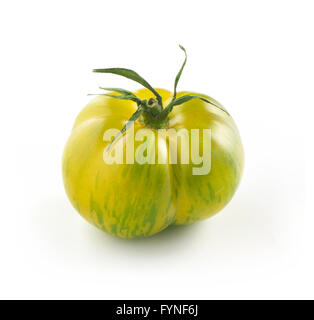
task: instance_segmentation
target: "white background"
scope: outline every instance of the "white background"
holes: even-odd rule
[[[314,36],[313,1],[196,1],[177,0],[173,1],[15,1],[1,1],[0,8],[1,173],[0,182],[0,298],[75,298],[130,299],[150,298],[199,299],[263,299],[314,298],[313,211],[305,199],[311,195],[313,134],[310,134],[313,115]],[[184,57],[178,46],[179,42],[186,47],[190,57],[178,88],[207,93],[220,101],[233,116],[239,127],[246,153],[246,164],[242,183],[233,200],[222,212],[210,220],[187,227],[172,228],[149,239],[132,241],[121,240],[105,234],[86,223],[71,206],[64,192],[61,174],[62,151],[76,116],[89,100],[87,93],[99,92],[98,86],[116,86],[133,90],[139,88],[136,84],[116,76],[93,74],[91,68],[120,66],[134,69],[156,87],[172,88],[175,75]]]

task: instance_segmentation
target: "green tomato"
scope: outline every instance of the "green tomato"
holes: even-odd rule
[[[77,118],[70,137],[65,148],[63,159],[63,176],[66,192],[72,204],[83,217],[97,227],[113,235],[125,238],[147,237],[157,233],[171,225],[181,225],[190,224],[210,217],[225,207],[235,193],[242,175],[244,158],[242,144],[236,124],[228,112],[215,100],[206,95],[189,92],[172,93],[161,89],[154,89],[136,74],[139,78],[123,69],[102,69],[98,72],[109,72],[123,75],[141,83],[147,88],[133,93],[120,89],[108,95],[100,95],[90,102]],[[192,131],[196,129],[210,131],[210,142],[203,133],[198,136],[198,150],[205,152],[200,159],[209,159],[209,162],[197,163],[193,159]],[[183,128],[188,145],[178,138],[176,149],[177,158],[175,162],[170,148],[172,139],[158,134],[171,129],[178,133]],[[138,163],[135,153],[134,163],[126,163],[126,155],[129,144],[134,142],[134,150],[141,150],[143,162]],[[152,134],[147,136],[144,142],[139,139],[131,141],[129,135],[129,118],[133,121],[133,129],[135,137],[146,128]],[[117,135],[113,144],[104,138],[107,131],[113,128],[121,130],[121,134]],[[106,163],[105,156],[109,154],[118,156],[122,154],[122,163]],[[188,146],[188,160],[182,161],[183,149]],[[143,157],[149,150],[154,151],[150,157]]]

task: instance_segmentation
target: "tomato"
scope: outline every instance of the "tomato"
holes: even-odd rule
[[[146,149],[155,149],[154,163],[115,163],[109,164],[104,161],[105,152],[118,152],[117,145],[125,154],[127,146],[131,143],[127,134],[129,129],[125,127],[129,120],[139,109],[140,101],[150,101],[156,108],[158,115],[168,108],[161,107],[154,95],[166,106],[174,101],[172,92],[161,89],[142,89],[132,94],[140,100],[137,100],[127,92],[123,99],[114,99],[118,92],[107,95],[100,95],[93,99],[78,115],[63,154],[63,178],[66,192],[71,202],[76,209],[87,221],[110,234],[124,238],[146,237],[157,233],[171,225],[181,225],[190,224],[210,217],[225,207],[234,194],[239,184],[243,169],[243,149],[239,133],[235,123],[227,111],[216,101],[208,96],[189,92],[175,93],[175,99],[181,99],[182,103],[173,107],[164,118],[156,123],[149,120],[157,118],[150,113],[145,115],[145,110],[134,122],[133,130],[135,135],[143,129],[148,129],[157,139],[146,139]],[[206,174],[193,174],[193,168],[198,167],[190,158],[188,163],[180,163],[180,150],[183,146],[182,142],[177,144],[178,156],[178,163],[169,163],[169,140],[163,137],[159,139],[158,132],[169,128],[177,130],[186,129],[190,139],[192,129],[211,129],[211,165],[210,172]],[[121,129],[123,133],[117,136],[113,144],[104,140],[104,133],[113,128]],[[134,140],[134,149],[140,147],[143,142]],[[199,135],[200,151],[204,141],[204,136]],[[198,97],[194,99],[185,99],[186,96]],[[133,100],[124,100],[126,96]]]

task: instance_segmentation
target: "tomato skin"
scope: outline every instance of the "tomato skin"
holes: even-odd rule
[[[117,100],[103,96],[98,96],[81,111],[76,120],[70,137],[65,148],[63,158],[63,178],[66,192],[72,204],[83,217],[98,228],[122,238],[134,238],[150,236],[161,231],[172,224],[189,224],[209,217],[221,210],[231,199],[240,181],[243,169],[243,150],[240,137],[236,126],[232,118],[222,111],[211,105],[198,99],[192,100],[174,108],[169,117],[169,127],[176,129],[212,129],[212,145],[211,170],[208,175],[192,175],[193,163],[187,164],[137,164],[106,164],[103,159],[103,153],[108,143],[103,141],[103,134],[107,129],[116,128],[120,130],[135,111],[137,107],[134,102]],[[150,91],[145,88],[134,93],[141,99],[148,99],[153,96]],[[167,90],[157,90],[162,97],[165,106],[170,101],[172,94]],[[159,138],[157,147],[161,150],[167,150],[167,142]],[[134,131],[143,128],[143,124],[136,122]],[[125,135],[116,143],[122,143],[126,139]],[[177,96],[192,93],[182,92]],[[166,151],[162,156],[167,157]]]
[[[242,175],[244,159],[243,149],[239,133],[235,123],[232,118],[225,113],[211,105],[196,98],[184,104],[179,108],[174,109],[170,116],[170,121],[169,125],[177,130],[181,128],[190,129],[196,128],[203,129],[211,129],[211,172],[207,175],[192,175],[192,170],[193,164],[187,165],[175,165],[175,170],[178,182],[176,185],[178,194],[176,224],[187,224],[208,218],[221,210],[230,201],[238,186]],[[192,93],[188,92],[182,92],[177,95],[179,96]],[[209,99],[216,103],[220,105],[216,100]],[[203,95],[204,97],[209,98],[208,96]]]

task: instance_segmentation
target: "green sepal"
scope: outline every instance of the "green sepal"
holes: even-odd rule
[[[134,95],[132,96],[136,97],[132,92],[125,89],[119,88],[111,88],[103,87],[99,87],[100,89],[108,91],[112,91],[118,93],[123,94]]]
[[[187,61],[187,54],[185,48],[183,46],[179,45],[180,49],[182,49],[183,50],[185,55],[185,59],[175,79],[174,89],[174,93],[172,101],[174,101],[176,98],[177,90],[176,92],[177,88],[177,85],[180,79],[182,73]]]
[[[155,89],[143,78],[137,73],[134,71],[129,69],[123,68],[107,68],[103,69],[94,69],[93,72],[100,73],[109,73],[119,75],[127,78],[137,82],[144,86],[144,87],[148,89],[156,96],[158,102],[162,107],[162,99],[161,97]]]
[[[229,117],[231,115],[222,107],[203,97],[195,95],[185,95],[183,96],[182,96],[173,101],[164,109],[162,117],[167,117],[172,110],[174,106],[180,105],[193,99],[199,99],[214,106],[219,109],[226,113]]]
[[[100,89],[116,92],[116,93],[120,93],[120,95],[104,94],[105,95],[114,98],[124,100],[130,100],[136,102],[139,106],[142,102],[142,100],[140,99],[130,91],[124,89],[118,88],[108,88],[100,87]]]

